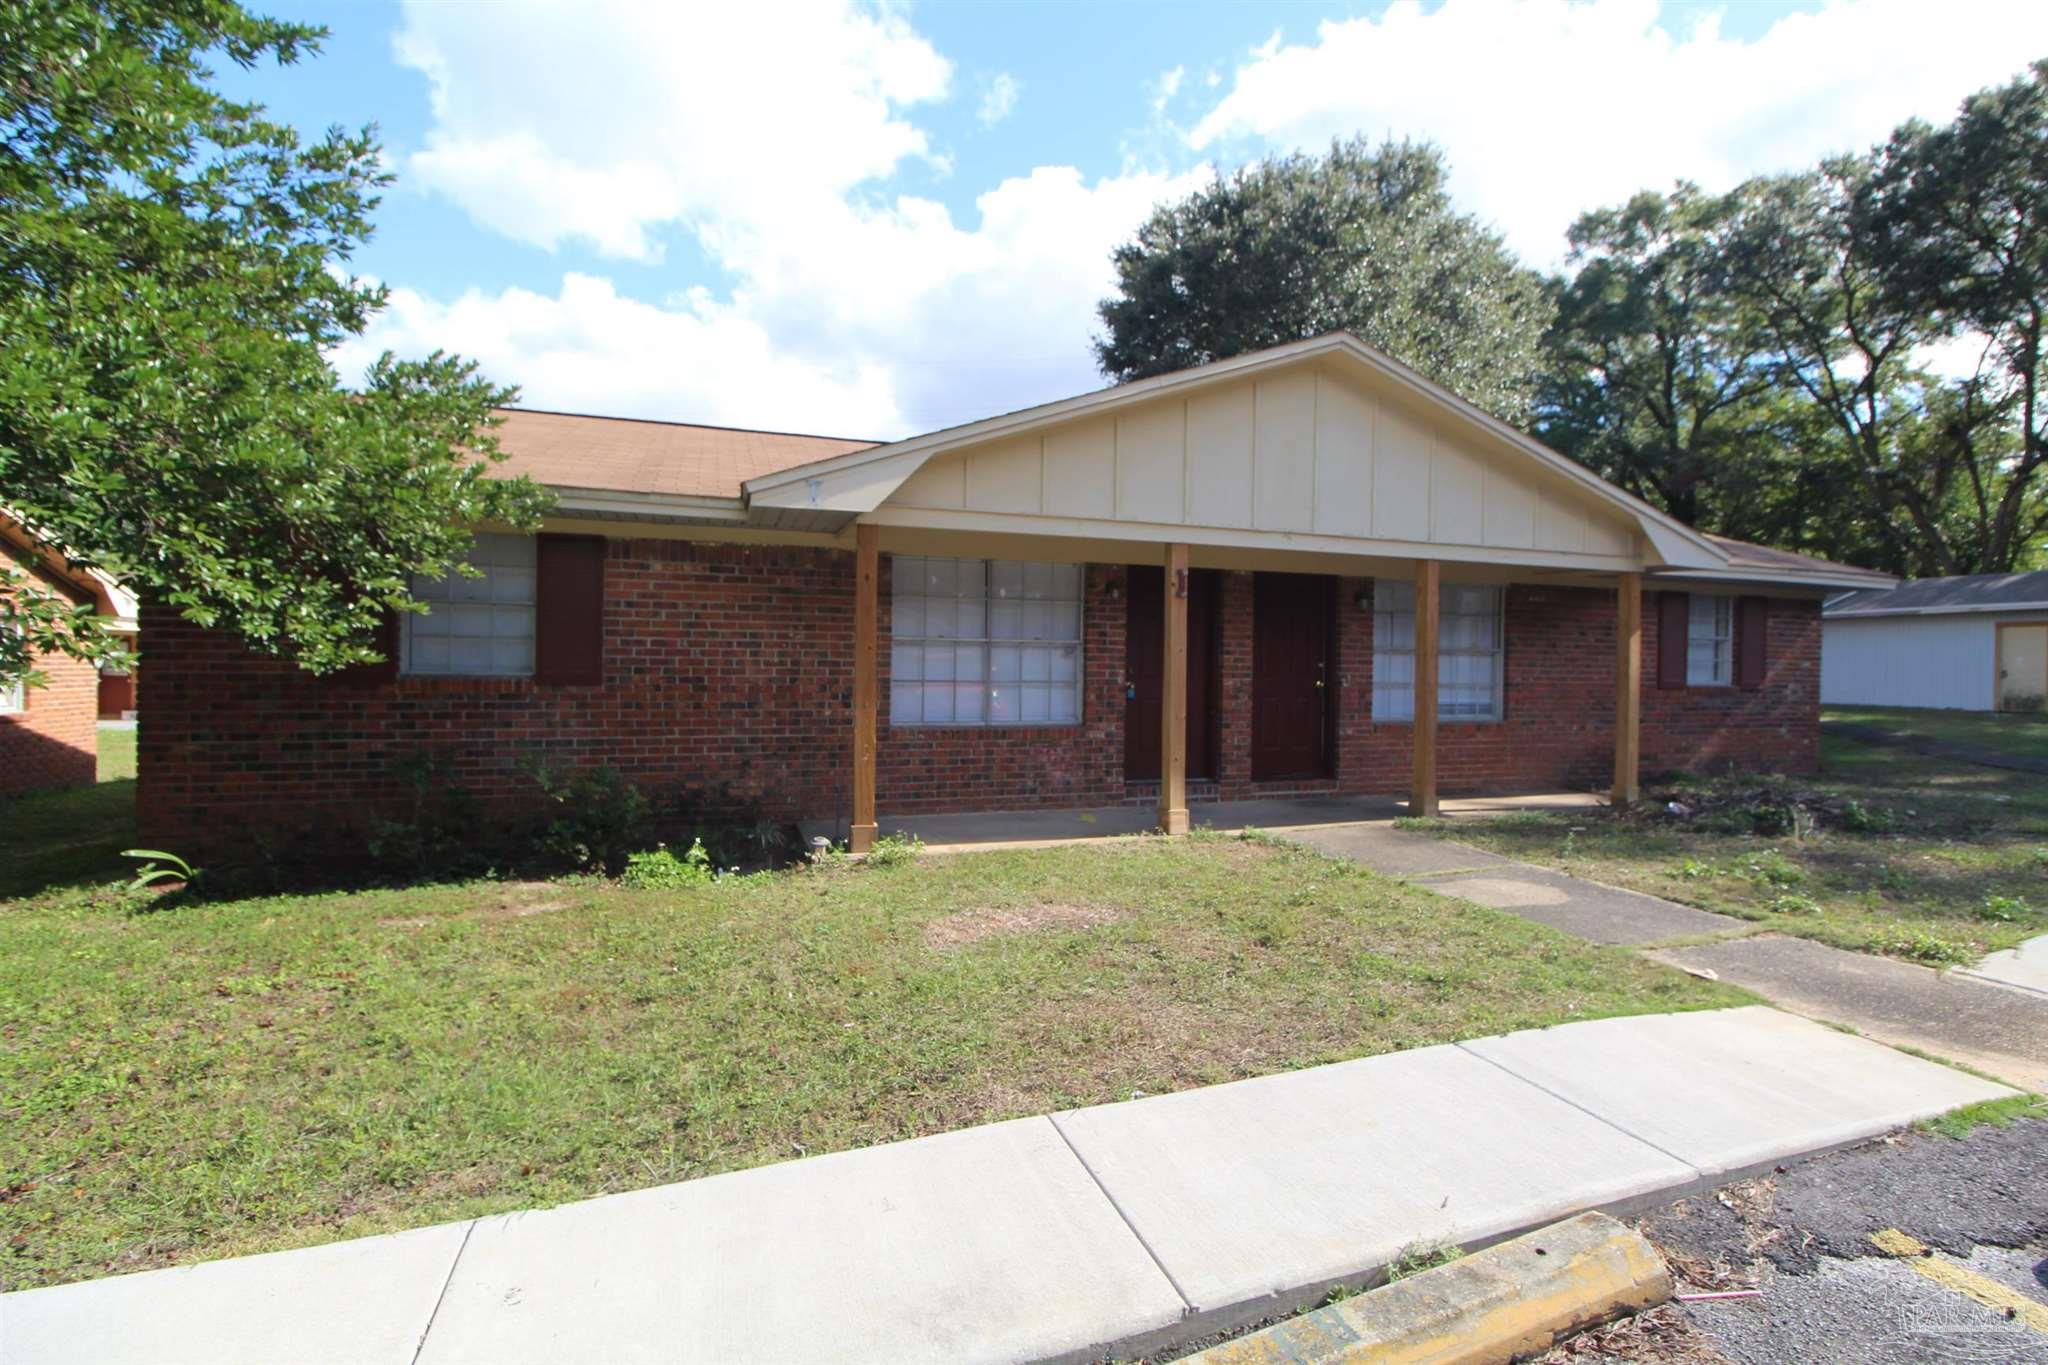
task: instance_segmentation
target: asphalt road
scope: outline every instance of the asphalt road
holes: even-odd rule
[[[1909,1132],[1665,1206],[1642,1219],[1639,1226],[1670,1258],[1684,1293],[1757,1289],[1757,1296],[1674,1304],[1567,1344],[1544,1358],[1551,1365],[1589,1365],[1604,1361],[1691,1365],[1782,1365],[1922,1365],[1923,1361],[2048,1364],[2048,1334],[2017,1316],[1969,1297],[1972,1278],[2019,1293],[2048,1313],[2048,1121],[2027,1120],[2003,1128],[1979,1127],[1962,1139]],[[1891,1228],[1929,1247],[1936,1279],[1872,1244],[1871,1237]]]

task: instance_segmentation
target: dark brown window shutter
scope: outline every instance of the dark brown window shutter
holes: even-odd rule
[[[368,687],[391,683],[397,678],[401,644],[400,613],[386,610],[379,630],[378,647],[385,657],[379,663],[354,665],[338,670],[332,676],[333,682],[350,687]]]
[[[1690,604],[1690,594],[1667,591],[1659,594],[1657,686],[1668,690],[1686,686]]]
[[[537,542],[536,631],[536,681],[557,684],[600,684],[603,680],[604,584],[605,538],[592,536],[540,535]]]
[[[1736,618],[1735,659],[1739,686],[1750,690],[1763,686],[1766,669],[1766,644],[1768,605],[1766,598],[1746,595],[1738,600]]]

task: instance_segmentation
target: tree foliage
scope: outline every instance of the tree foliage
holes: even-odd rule
[[[318,49],[320,30],[254,16],[228,0],[9,0],[0,6],[0,387],[0,505],[79,563],[105,569],[199,624],[231,628],[255,646],[319,672],[375,659],[384,615],[410,606],[410,575],[442,573],[465,553],[475,523],[535,524],[546,498],[530,481],[487,478],[493,408],[511,397],[454,357],[378,362],[356,390],[343,389],[322,351],[364,329],[386,296],[346,270],[351,253],[368,237],[383,175],[372,130],[331,130],[313,141],[214,90],[209,62],[294,62]],[[0,583],[0,680],[24,673],[30,646],[104,661],[114,644],[30,580]]]
[[[1517,262],[1498,236],[1451,204],[1442,154],[1427,144],[1336,142],[1324,156],[1296,155],[1257,162],[1173,205],[1162,205],[1112,257],[1120,291],[1098,305],[1105,332],[1095,346],[1102,370],[1121,383],[1346,328],[1466,399],[1510,421],[1526,419],[1550,308],[1540,277]]]
[[[1676,515],[1710,530],[1917,575],[2012,571],[2041,561],[2048,523],[2048,418],[2040,409],[2044,286],[2048,286],[2048,63],[2008,85],[1973,96],[1950,126],[1908,123],[1872,153],[1834,157],[1805,173],[1757,178],[1720,197],[1686,186],[1585,215],[1571,232],[1576,275],[1552,283],[1559,302],[1534,426],[1547,441]]]

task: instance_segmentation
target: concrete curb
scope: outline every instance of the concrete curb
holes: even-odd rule
[[[1461,1259],[1189,1357],[1185,1365],[1332,1365],[1338,1362],[1426,1362],[1489,1365],[1540,1352],[1571,1333],[1665,1301],[1674,1288],[1662,1256],[1638,1233],[1602,1214],[1589,1213],[1493,1246]]]

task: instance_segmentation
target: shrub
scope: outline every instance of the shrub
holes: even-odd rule
[[[909,863],[914,860],[924,849],[923,841],[916,834],[892,834],[876,839],[866,856],[868,867],[883,868]]]
[[[1794,894],[1786,894],[1775,897],[1768,906],[1774,913],[1794,915],[1818,914],[1821,909],[1820,905],[1810,897]]]
[[[537,761],[530,768],[549,808],[539,838],[541,850],[578,868],[613,873],[622,869],[629,854],[644,843],[651,804],[641,790],[609,765],[565,775]]]
[[[1796,886],[1805,880],[1806,872],[1775,849],[1771,849],[1739,857],[1732,868],[1734,874],[1758,884],[1781,887]]]
[[[1987,894],[1977,912],[1978,919],[2007,923],[2019,922],[2033,915],[2033,908],[2024,897]]]
[[[1969,945],[1942,938],[1928,932],[1899,925],[1885,926],[1876,936],[1873,944],[1881,953],[1931,964],[1949,965],[1969,962],[1976,956]]]
[[[680,858],[664,844],[651,851],[636,852],[627,857],[625,870],[621,877],[623,884],[636,889],[679,889],[705,885],[714,879],[710,858],[701,840],[695,840]]]

